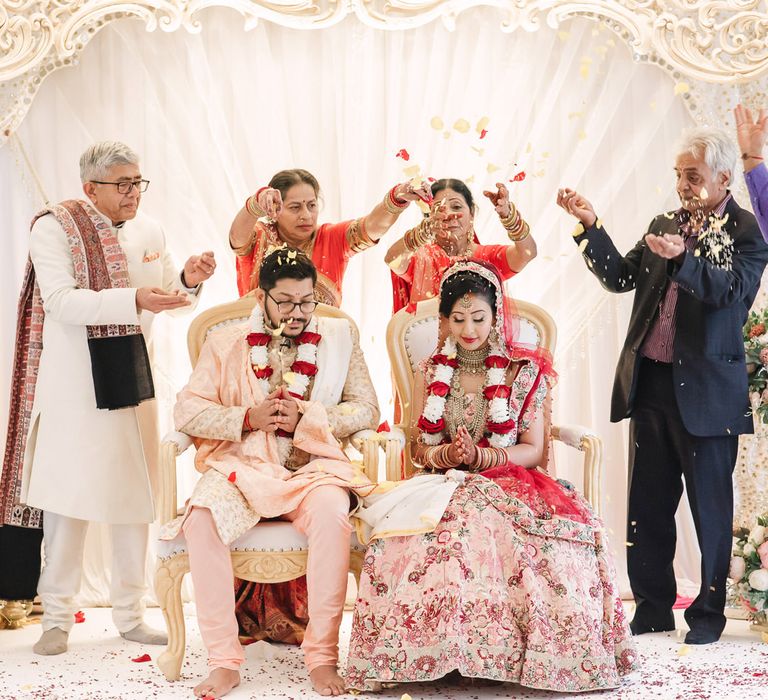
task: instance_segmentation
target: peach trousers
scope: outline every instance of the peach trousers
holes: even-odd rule
[[[310,490],[294,511],[283,515],[281,519],[291,521],[296,529],[308,537],[307,577],[309,621],[302,646],[309,672],[320,666],[337,665],[339,628],[342,619],[349,565],[351,526],[349,519],[350,498],[348,490],[334,485],[321,485]],[[232,567],[229,547],[222,542],[210,511],[206,508],[193,507],[183,525],[195,594],[199,628],[209,656],[209,667],[237,670],[244,660],[244,654],[238,638]]]

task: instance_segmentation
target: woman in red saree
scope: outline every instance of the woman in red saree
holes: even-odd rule
[[[553,479],[537,467],[546,464],[546,399],[554,374],[546,352],[516,343],[498,274],[486,263],[472,260],[458,262],[445,273],[439,289],[442,329],[440,347],[415,376],[410,452],[422,472],[395,487],[366,496],[355,517],[370,528],[351,633],[346,679],[349,689],[370,690],[381,683],[430,681],[457,670],[464,677],[490,679],[561,692],[578,692],[619,687],[623,677],[637,666],[637,655],[621,601],[603,525],[572,485]]]
[[[483,193],[492,203],[510,239],[509,245],[481,245],[473,228],[474,218],[477,208],[470,190],[463,181],[455,179],[440,179],[431,184],[432,208],[428,216],[417,226],[410,230],[388,250],[385,260],[392,272],[393,296],[393,314],[405,306],[412,310],[419,301],[437,296],[441,275],[459,257],[469,257],[492,264],[497,270],[504,281],[521,271],[536,256],[537,250],[528,226],[510,200],[508,191],[504,183],[497,183],[497,190]]]
[[[311,258],[317,269],[316,300],[334,306],[340,306],[343,280],[350,257],[376,244],[413,200],[429,198],[426,187],[416,188],[410,183],[399,184],[392,188],[367,216],[334,224],[317,224],[320,188],[316,178],[304,169],[293,169],[277,172],[267,185],[248,198],[232,223],[229,237],[231,246],[236,254],[238,292],[243,296],[258,286],[259,270],[266,251],[273,246],[287,245],[302,251]]]

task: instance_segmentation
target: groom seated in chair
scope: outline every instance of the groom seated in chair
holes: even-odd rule
[[[302,646],[312,685],[322,696],[343,694],[344,683],[338,672],[338,636],[345,597],[350,551],[350,497],[356,492],[366,493],[372,485],[342,452],[338,440],[378,424],[379,410],[375,393],[359,344],[358,333],[346,319],[314,316],[316,269],[304,253],[281,247],[264,258],[256,293],[257,303],[247,324],[227,326],[210,332],[188,384],[178,395],[175,411],[176,428],[196,438],[196,468],[203,473],[187,505],[186,513],[165,531],[163,538],[172,538],[182,529],[187,543],[201,635],[208,652],[210,675],[195,688],[195,696],[221,697],[239,684],[244,652],[239,642],[229,545],[263,518],[287,519],[308,538],[307,578],[309,623]]]

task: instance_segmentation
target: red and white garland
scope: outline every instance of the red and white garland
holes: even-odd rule
[[[288,386],[288,394],[304,401],[311,377],[317,374],[318,368],[316,362],[318,344],[322,337],[317,332],[317,318],[313,317],[305,330],[295,340],[297,344],[297,356],[291,366],[291,371],[285,375]],[[256,305],[250,317],[250,332],[247,336],[247,341],[250,347],[250,362],[265,398],[269,393],[269,379],[275,370],[269,365],[268,352],[268,345],[274,333],[266,332],[262,308]],[[285,441],[289,442],[293,434],[280,429],[276,431],[278,442]]]
[[[456,356],[456,341],[450,336],[445,342],[440,352],[432,356],[431,360],[435,368],[433,380],[427,388],[428,394],[423,411],[418,421],[418,426],[422,432],[421,438],[423,443],[429,445],[445,444],[450,442],[445,430],[445,404],[449,393],[454,372],[459,366]],[[486,371],[483,393],[489,404],[485,432],[490,436],[480,441],[479,447],[488,445],[505,448],[511,445],[515,426],[515,422],[511,417],[509,406],[511,387],[506,385],[506,370],[509,364],[509,360],[493,348],[485,361]]]

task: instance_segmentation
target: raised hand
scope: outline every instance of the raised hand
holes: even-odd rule
[[[768,139],[768,115],[765,114],[765,110],[761,109],[755,120],[750,110],[739,103],[734,110],[737,133],[737,139],[745,161],[745,166],[750,164],[746,161],[753,160],[753,167],[760,162],[764,145]],[[746,170],[752,169],[747,166]]]
[[[274,188],[268,187],[263,189],[258,193],[257,200],[258,207],[266,213],[267,217],[274,220],[282,212],[282,199],[280,191]]]
[[[185,292],[178,290],[167,292],[161,288],[147,287],[137,288],[136,295],[136,306],[139,311],[146,310],[154,313],[158,313],[190,305],[190,301]]]
[[[578,219],[585,228],[589,228],[594,224],[597,219],[594,209],[590,202],[577,192],[569,188],[558,189],[557,204],[567,212]]]
[[[191,256],[184,265],[184,281],[187,287],[194,287],[208,279],[212,276],[216,268],[216,264],[213,251],[207,251],[198,256]]]
[[[649,234],[644,237],[648,247],[652,252],[665,259],[674,259],[681,255],[685,252],[685,246],[682,237],[677,234],[667,234],[661,235]]]
[[[483,190],[483,195],[487,197],[493,205],[500,218],[505,218],[509,216],[511,211],[509,199],[509,191],[504,183],[496,183],[497,192]]]
[[[475,458],[477,449],[466,427],[462,425],[457,431],[456,439],[459,443],[458,447],[458,451],[461,457],[461,463],[469,465],[472,464]]]
[[[417,187],[411,181],[398,184],[395,188],[394,194],[397,199],[403,201],[412,201],[421,200],[428,204],[432,204],[433,198],[429,187],[427,181],[423,180]]]

